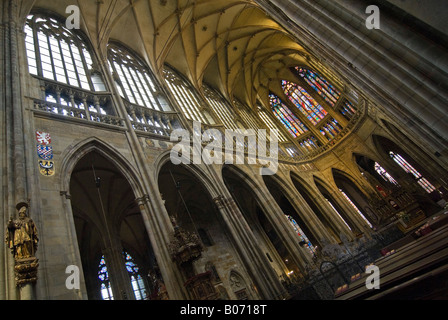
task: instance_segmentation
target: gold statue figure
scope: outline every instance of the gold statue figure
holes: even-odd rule
[[[38,240],[38,234],[36,226],[33,220],[28,217],[28,211],[29,205],[25,202],[19,202],[16,207],[18,211],[18,219],[10,219],[8,223],[6,237],[6,242],[16,260],[25,259],[34,257],[37,249]]]

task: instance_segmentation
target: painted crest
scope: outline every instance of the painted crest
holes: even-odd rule
[[[50,146],[41,145],[37,145],[37,152],[40,159],[47,160],[52,160],[53,158],[53,148]]]
[[[42,132],[40,131],[36,131],[36,140],[42,145],[49,145],[51,142],[51,137],[49,133]]]
[[[53,176],[55,173],[54,162],[50,161],[42,160],[40,161],[39,162],[39,170],[42,175],[47,176]]]

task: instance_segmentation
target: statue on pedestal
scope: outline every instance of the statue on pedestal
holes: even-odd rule
[[[18,212],[18,218],[10,219],[7,226],[6,239],[6,243],[14,257],[15,261],[15,268],[17,285],[20,286],[29,283],[35,282],[37,279],[37,273],[38,261],[35,256],[37,249],[39,240],[38,235],[37,228],[34,222],[28,215],[29,204],[25,202],[21,202],[17,204],[16,208]]]

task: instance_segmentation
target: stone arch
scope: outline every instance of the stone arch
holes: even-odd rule
[[[61,165],[61,190],[68,190],[69,182],[71,174],[78,161],[90,152],[95,151],[104,157],[116,166],[126,178],[130,184],[137,197],[144,194],[144,189],[140,184],[137,172],[130,162],[119,152],[107,143],[95,137],[92,137],[72,145],[65,150],[62,156],[63,159]]]
[[[144,298],[143,291],[137,293],[131,286],[131,279],[125,267],[123,254],[125,250],[132,253],[132,257],[137,261],[141,271],[142,280],[145,284],[147,297],[150,293],[150,280],[147,276],[149,272],[158,268],[157,261],[153,248],[154,240],[150,237],[147,224],[141,208],[136,200],[143,192],[143,188],[139,183],[138,177],[131,165],[122,155],[107,144],[95,138],[90,138],[71,146],[65,151],[62,166],[61,186],[65,188],[68,201],[65,205],[65,210],[77,241],[85,279],[87,293],[90,299],[103,299],[97,283],[99,261],[105,257],[109,273],[113,279],[110,283],[115,299],[137,299]]]
[[[249,176],[242,168],[229,164],[223,166],[222,173],[222,178],[229,192],[256,238],[259,246],[270,262],[272,267],[279,273],[286,277],[288,272],[292,271],[299,276],[301,272],[299,267],[300,265],[295,259],[290,239],[284,236],[285,233],[281,223],[285,223],[288,228],[286,219],[280,216],[281,221],[278,221],[279,217],[271,203],[269,192],[262,183],[261,179],[257,180]]]
[[[330,185],[318,177],[314,175],[313,177],[315,185],[322,195],[328,202],[331,208],[332,207],[339,217],[343,223],[347,225],[351,230],[356,230],[357,228],[356,226],[349,217],[343,207],[338,200],[338,196],[334,194],[335,190],[329,186]],[[334,231],[339,229],[334,226]],[[339,233],[335,235],[339,238]]]
[[[370,223],[374,223],[378,222],[378,218],[376,215],[372,215],[373,211],[371,207],[368,199],[368,195],[358,183],[348,174],[338,169],[333,168],[332,171],[334,180],[336,185],[342,193],[343,192],[347,196],[349,201],[359,210],[363,217],[369,220]]]

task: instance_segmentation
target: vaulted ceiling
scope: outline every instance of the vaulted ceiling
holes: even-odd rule
[[[82,28],[104,59],[108,42],[115,39],[138,53],[148,64],[154,72],[160,74],[165,63],[170,65],[182,73],[198,87],[204,82],[214,87],[230,99],[235,98],[252,105],[259,95],[265,96],[271,83],[277,79],[290,76],[286,67],[306,63],[310,54],[277,23],[268,16],[251,0],[109,0],[105,1],[95,0],[82,1],[64,0],[22,0],[19,5],[20,14],[26,15],[32,7],[46,9],[67,17],[71,14],[66,12],[66,7],[75,3],[80,8],[82,17]]]

